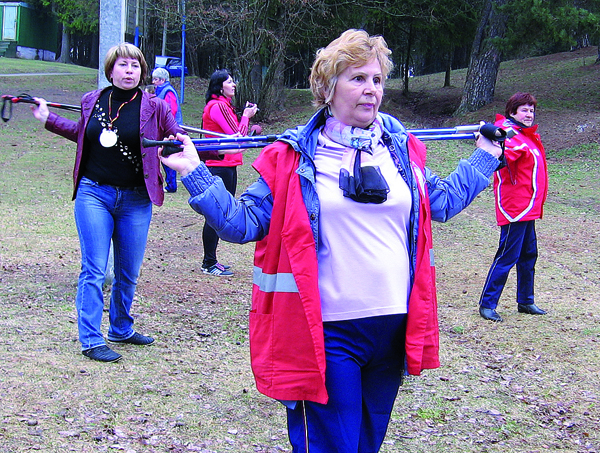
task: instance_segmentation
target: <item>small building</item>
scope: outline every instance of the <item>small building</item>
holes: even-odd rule
[[[1,26],[0,47],[0,56],[50,61],[54,61],[59,48],[60,29],[57,20],[46,12],[21,1],[0,1],[0,22]]]

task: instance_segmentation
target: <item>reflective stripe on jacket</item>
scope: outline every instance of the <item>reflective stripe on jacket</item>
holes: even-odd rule
[[[190,205],[204,216],[222,239],[240,243],[257,240],[254,264],[254,278],[250,328],[251,359],[258,390],[267,395],[280,400],[308,400],[324,403],[328,400],[325,385],[325,356],[318,281],[317,257],[319,206],[315,185],[314,155],[319,132],[324,122],[324,112],[319,110],[306,125],[285,132],[279,141],[265,148],[253,165],[262,176],[237,200],[225,190],[221,180],[215,177],[202,165],[181,180],[191,194]],[[407,372],[417,375],[424,369],[439,367],[438,349],[439,341],[431,230],[431,220],[446,221],[466,207],[487,184],[499,161],[482,150],[476,150],[468,160],[462,160],[455,171],[445,179],[437,177],[425,165],[425,146],[413,136],[409,137],[401,123],[389,115],[379,114],[384,126],[384,137],[399,171],[413,194],[409,231],[409,252],[412,290],[409,299],[406,340]]]

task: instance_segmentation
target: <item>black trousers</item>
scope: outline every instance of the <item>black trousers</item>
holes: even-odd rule
[[[202,238],[204,251],[204,255],[202,267],[209,268],[218,262],[216,255],[216,251],[219,239],[216,231],[206,223],[205,224],[203,229]],[[228,167],[208,166],[210,173],[221,178],[226,188],[231,194],[235,196],[237,184],[237,167]]]

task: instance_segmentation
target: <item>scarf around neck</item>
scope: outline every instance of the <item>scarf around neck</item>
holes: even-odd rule
[[[346,148],[342,160],[339,178],[339,186],[344,196],[358,202],[379,204],[386,201],[389,187],[378,166],[373,164],[373,152],[382,137],[383,131],[380,121],[377,119],[366,129],[347,125],[329,115],[322,131],[324,135],[334,142]]]

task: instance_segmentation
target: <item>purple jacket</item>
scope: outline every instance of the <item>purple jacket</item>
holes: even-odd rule
[[[161,140],[170,135],[174,135],[178,132],[184,133],[175,120],[166,102],[152,94],[142,91],[142,95],[140,111],[140,143],[146,189],[153,204],[161,206],[164,200],[163,179],[156,147],[145,148],[141,146],[143,137],[154,140]],[[75,199],[78,186],[82,176],[81,167],[84,151],[85,130],[96,103],[103,90],[96,90],[84,94],[81,101],[81,116],[77,122],[60,116],[51,112],[45,124],[45,128],[49,131],[57,134],[77,143],[76,159],[73,174],[74,190],[72,199]],[[201,158],[218,158],[218,151],[202,153]]]

